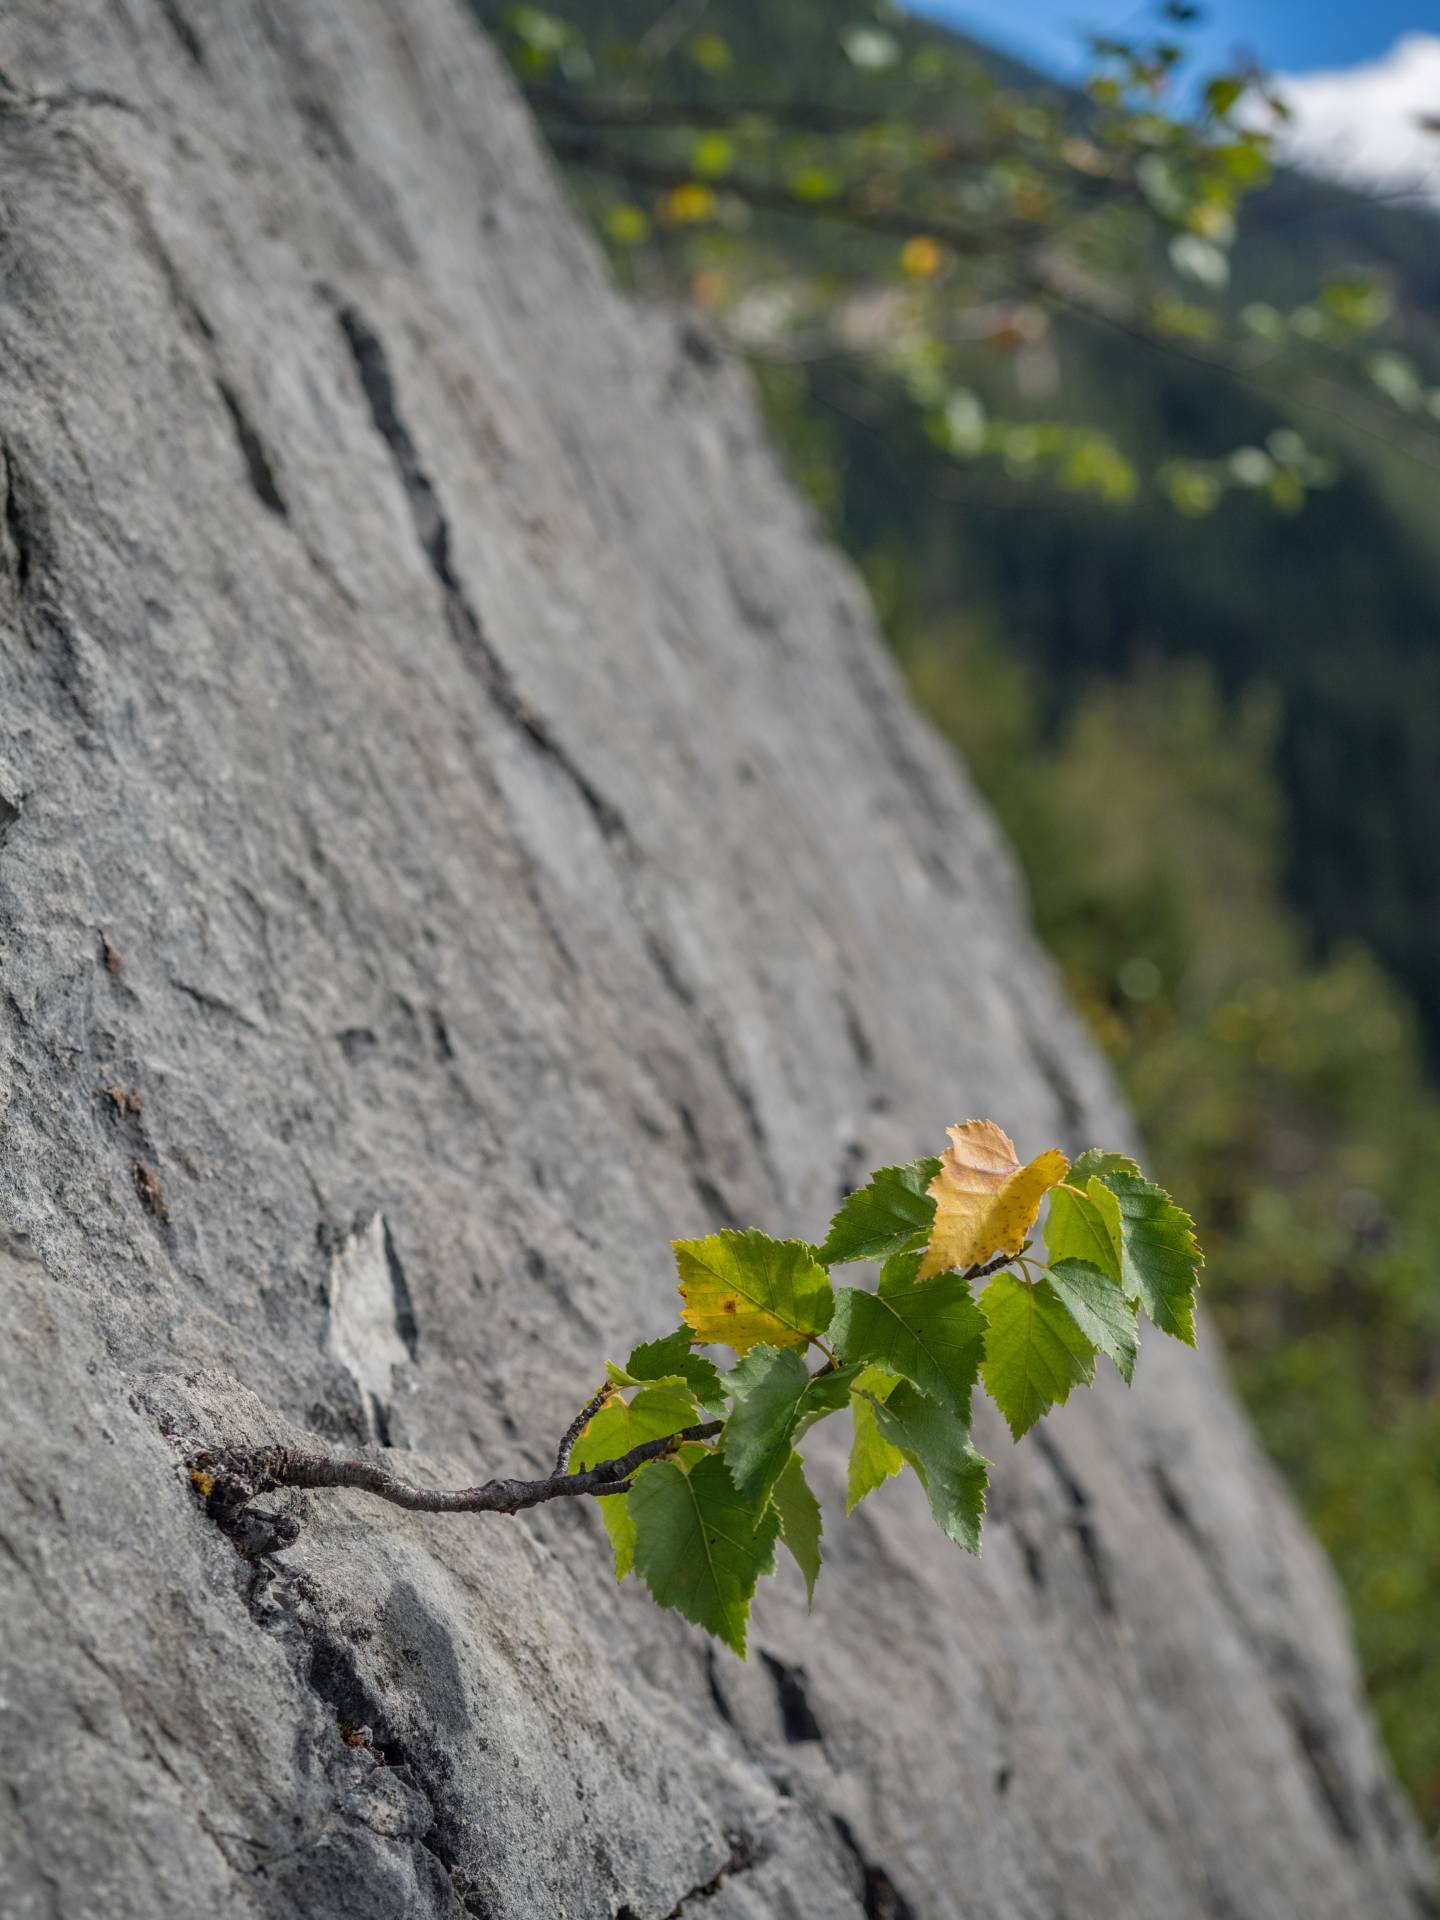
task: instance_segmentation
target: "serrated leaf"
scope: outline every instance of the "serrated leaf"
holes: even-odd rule
[[[1122,1173],[1131,1177],[1141,1177],[1141,1170],[1133,1159],[1118,1153],[1092,1148],[1079,1155],[1073,1163],[1071,1172],[1075,1186],[1086,1186],[1092,1178],[1098,1178],[1104,1183],[1111,1174]]]
[[[607,1361],[607,1377],[621,1387],[646,1384],[687,1387],[693,1394],[698,1405],[713,1418],[723,1413],[724,1395],[718,1372],[712,1363],[692,1351],[693,1333],[683,1325],[668,1337],[636,1346],[623,1367]]]
[[[873,1365],[864,1369],[853,1384],[851,1402],[854,1433],[847,1477],[846,1512],[850,1514],[865,1496],[902,1470],[905,1456],[882,1436],[876,1418],[874,1400],[884,1400],[899,1384],[898,1378]]]
[[[908,1381],[902,1381],[885,1400],[871,1402],[881,1437],[900,1452],[917,1473],[925,1489],[934,1519],[946,1535],[971,1553],[978,1555],[988,1476],[988,1462],[972,1447],[967,1426]]]
[[[823,1529],[820,1505],[804,1476],[802,1456],[792,1451],[788,1462],[776,1481],[770,1498],[779,1520],[780,1537],[800,1568],[807,1589],[807,1606],[813,1604],[813,1593],[822,1561],[820,1545]]]
[[[1098,1176],[1091,1174],[1086,1186],[1087,1196],[1103,1220],[1112,1249],[1114,1269],[1119,1273],[1122,1289],[1125,1285],[1123,1250],[1124,1236],[1118,1197]],[[1131,1288],[1130,1297],[1138,1299],[1138,1294]]]
[[[844,1406],[858,1367],[811,1375],[795,1351],[760,1345],[726,1376],[725,1384],[733,1399],[733,1409],[725,1430],[723,1455],[739,1492],[753,1504],[761,1504],[790,1458],[792,1440],[800,1420]]]
[[[575,1443],[570,1459],[577,1472],[626,1454],[634,1446],[675,1433],[697,1422],[699,1411],[687,1387],[658,1384],[639,1393],[628,1403],[618,1394],[611,1397],[588,1422]],[[617,1580],[623,1580],[633,1568],[635,1531],[629,1503],[631,1495],[605,1495],[597,1503],[612,1546]]]
[[[1011,1137],[991,1121],[971,1120],[947,1130],[952,1143],[929,1190],[936,1204],[931,1239],[921,1262],[919,1277],[923,1280],[948,1269],[968,1267],[996,1253],[1019,1253],[1035,1220],[1046,1192],[1065,1175],[1068,1163],[1064,1154],[1053,1148],[1021,1167]]]
[[[617,1581],[623,1581],[633,1571],[634,1561],[635,1529],[630,1509],[630,1494],[606,1495],[597,1501],[601,1517],[611,1545]]]
[[[1103,1206],[1074,1184],[1056,1185],[1050,1195],[1044,1238],[1051,1263],[1069,1259],[1086,1261],[1110,1276],[1118,1287],[1121,1278],[1118,1225],[1113,1236]],[[1102,1187],[1101,1192],[1112,1202],[1114,1196]]]
[[[940,1159],[931,1157],[907,1165],[878,1169],[866,1185],[849,1195],[831,1221],[827,1238],[818,1256],[825,1267],[868,1259],[884,1260],[914,1244],[918,1236],[928,1236],[936,1207],[927,1189],[940,1170]]]
[[[1127,1384],[1131,1383],[1138,1354],[1139,1339],[1135,1304],[1127,1298],[1118,1281],[1092,1263],[1077,1259],[1053,1260],[1046,1276],[1079,1329],[1092,1344],[1112,1359]]]
[[[969,1401],[983,1355],[986,1322],[970,1297],[968,1284],[960,1274],[946,1274],[924,1283],[917,1278],[921,1257],[918,1252],[893,1256],[883,1268],[876,1294],[853,1288],[838,1289],[829,1334],[834,1347],[844,1361],[874,1363],[908,1379],[964,1420],[968,1418]]]
[[[742,1355],[760,1343],[801,1350],[829,1324],[834,1298],[825,1270],[816,1263],[814,1250],[801,1241],[777,1241],[754,1229],[742,1232],[727,1230],[699,1240],[674,1242],[685,1321],[702,1340],[726,1344]]]
[[[1094,1375],[1095,1350],[1046,1279],[1031,1284],[1003,1272],[990,1281],[978,1303],[987,1321],[986,1357],[981,1370],[985,1384],[1017,1441],[1051,1406],[1065,1402],[1074,1385],[1089,1383]]]
[[[1121,1257],[1121,1283],[1128,1296],[1139,1300],[1155,1325],[1188,1345],[1195,1345],[1194,1298],[1202,1257],[1193,1232],[1193,1221],[1161,1188],[1143,1177],[1134,1162],[1122,1156],[1092,1150],[1078,1159],[1073,1170],[1078,1180],[1095,1181],[1113,1196],[1118,1211]],[[1091,1188],[1092,1198],[1101,1201]]]
[[[760,1575],[772,1572],[780,1519],[772,1505],[755,1512],[739,1495],[721,1456],[709,1452],[687,1471],[669,1460],[650,1466],[637,1478],[629,1499],[635,1527],[634,1566],[659,1605],[672,1607],[744,1656],[749,1604]]]

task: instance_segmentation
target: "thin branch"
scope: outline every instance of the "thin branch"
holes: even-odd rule
[[[1025,148],[1024,140],[982,139],[937,125],[896,122],[894,114],[879,107],[869,111],[840,108],[819,101],[737,98],[717,101],[590,96],[552,87],[527,86],[524,97],[537,113],[580,127],[650,130],[719,128],[731,129],[748,119],[771,120],[784,131],[822,135],[843,135],[898,125],[903,133],[925,143],[931,157],[989,163]]]
[[[577,1414],[562,1436],[557,1452],[554,1472],[558,1475],[567,1472],[573,1448],[581,1432],[615,1390],[613,1384],[607,1380],[597,1393]]]
[[[536,85],[525,88],[525,98],[538,116],[578,129],[653,132],[717,129],[739,131],[747,120],[770,120],[781,132],[837,137],[893,128],[924,147],[926,173],[933,176],[941,166],[989,167],[1006,158],[1032,156],[1037,146],[1033,137],[1018,133],[987,135],[934,123],[899,120],[892,111],[842,108],[809,99],[767,100],[740,96],[722,101],[586,95],[570,90]],[[1100,170],[1076,162],[1060,151],[1044,154],[1081,198],[1135,198],[1141,190],[1132,168],[1118,161]],[[551,126],[546,135],[554,142],[558,129]],[[817,202],[805,201],[805,210],[815,210]],[[722,175],[716,185],[732,184]],[[683,176],[694,179],[693,169]]]
[[[737,99],[720,102],[713,101],[584,96],[572,91],[536,85],[525,88],[526,101],[539,114],[560,118],[575,126],[654,128],[726,128],[750,116],[776,120],[795,130],[821,133],[861,131],[887,119],[883,112],[860,114],[815,102]]]
[[[629,1491],[631,1477],[640,1467],[673,1452],[679,1445],[713,1439],[724,1423],[713,1420],[637,1446],[625,1454],[578,1473],[558,1472],[539,1480],[493,1479],[479,1486],[449,1490],[424,1488],[400,1479],[374,1463],[276,1447],[202,1454],[191,1463],[194,1473],[212,1478],[211,1504],[218,1517],[237,1514],[257,1493],[282,1487],[355,1489],[369,1492],[390,1503],[412,1511],[511,1514],[559,1498],[613,1495]]]
[[[975,1280],[985,1278],[1009,1264],[1012,1260],[1022,1257],[1026,1248],[1022,1248],[1021,1255],[1001,1254],[994,1257],[987,1263],[973,1266],[965,1270],[963,1277],[968,1280]],[[1024,1245],[1027,1249],[1029,1244],[1028,1240]]]
[[[863,188],[820,199],[808,199],[785,187],[729,173],[716,185],[754,208],[796,215],[809,220],[838,220],[856,228],[908,239],[921,232],[943,242],[958,254],[989,256],[1004,235],[996,225],[977,227],[961,225],[938,210],[919,207],[900,208],[867,198]],[[626,151],[604,141],[556,130],[550,135],[557,157],[566,164],[624,180],[631,185],[661,190],[694,183],[693,170]],[[1017,223],[1014,237],[1034,240],[1033,230]]]

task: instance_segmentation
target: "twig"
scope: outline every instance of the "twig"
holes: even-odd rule
[[[493,1479],[479,1486],[449,1490],[424,1488],[400,1479],[372,1462],[308,1453],[277,1447],[248,1451],[230,1450],[201,1454],[191,1462],[192,1476],[209,1477],[213,1483],[209,1497],[212,1514],[223,1523],[236,1518],[256,1494],[281,1487],[358,1489],[411,1511],[496,1513],[510,1515],[554,1499],[591,1495],[599,1498],[629,1491],[630,1477],[640,1467],[671,1452],[682,1444],[709,1440],[720,1432],[723,1422],[713,1420],[637,1446],[625,1454],[578,1473],[558,1472],[539,1480]]]
[[[777,121],[786,131],[839,135],[862,132],[888,122],[892,116],[879,107],[866,111],[845,110],[820,102],[739,97],[716,101],[594,96],[542,86],[530,86],[525,91],[527,101],[537,113],[582,127],[653,129],[730,128],[749,118]],[[987,162],[1012,150],[1000,141],[971,140],[952,129],[923,125],[906,129],[936,146],[944,143],[942,157]]]
[[[963,1277],[967,1280],[974,1280],[984,1278],[1004,1267],[1019,1256],[1004,1253],[996,1256],[986,1263],[973,1266],[965,1270]],[[1026,1248],[1021,1248],[1022,1255]],[[1028,1240],[1024,1245],[1029,1246]]]
[[[581,1432],[615,1390],[613,1384],[607,1380],[596,1394],[577,1414],[562,1436],[557,1452],[554,1472],[558,1475],[567,1473],[573,1448]]]

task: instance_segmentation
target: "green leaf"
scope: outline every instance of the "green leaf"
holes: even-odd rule
[[[830,1223],[829,1234],[818,1256],[825,1267],[868,1259],[882,1260],[911,1246],[920,1237],[928,1239],[936,1205],[926,1190],[941,1168],[939,1158],[926,1158],[905,1166],[883,1168],[874,1173],[867,1185],[850,1194]]]
[[[628,1403],[619,1395],[612,1396],[585,1426],[572,1451],[572,1465],[578,1472],[625,1454],[633,1447],[677,1432],[697,1422],[697,1407],[688,1389],[667,1384],[641,1391]],[[634,1565],[635,1530],[630,1508],[630,1495],[606,1495],[597,1502],[614,1554],[617,1580],[625,1579]]]
[[[571,1466],[578,1471],[624,1454],[633,1443],[629,1437],[629,1409],[622,1400],[614,1398],[593,1416],[572,1451]],[[601,1518],[611,1543],[617,1580],[623,1581],[633,1569],[635,1532],[627,1495],[609,1495],[598,1500]]]
[[[1144,1179],[1135,1163],[1122,1156],[1090,1151],[1074,1163],[1071,1179],[1096,1181],[1115,1198],[1113,1207],[1090,1187],[1091,1196],[1118,1221],[1121,1256],[1121,1283],[1128,1297],[1138,1299],[1155,1325],[1188,1345],[1195,1345],[1193,1300],[1202,1258],[1193,1233],[1193,1222],[1160,1187]]]
[[[1103,1221],[1113,1252],[1113,1269],[1118,1272],[1123,1290],[1126,1286],[1125,1276],[1123,1223],[1117,1195],[1097,1176],[1092,1174],[1087,1184],[1087,1195]],[[1138,1292],[1132,1286],[1128,1291],[1128,1297],[1139,1300]]]
[[[898,1378],[870,1365],[854,1381],[851,1399],[854,1432],[847,1479],[846,1513],[850,1514],[864,1497],[903,1469],[904,1455],[881,1435],[876,1416],[874,1401],[884,1401],[899,1384]]]
[[[1053,1262],[1046,1276],[1082,1334],[1096,1347],[1111,1357],[1128,1386],[1132,1381],[1139,1343],[1135,1306],[1125,1295],[1118,1281],[1092,1263],[1078,1259],[1065,1259]]]
[[[683,1325],[668,1337],[636,1346],[623,1368],[607,1361],[606,1374],[616,1385],[627,1386],[644,1384],[688,1386],[700,1407],[713,1418],[723,1413],[724,1395],[718,1372],[712,1363],[692,1351],[693,1333]]]
[[[702,1340],[727,1344],[742,1354],[760,1343],[804,1349],[814,1335],[823,1333],[832,1313],[833,1296],[825,1270],[816,1263],[815,1250],[801,1241],[777,1241],[754,1229],[742,1232],[727,1230],[700,1240],[674,1242],[685,1321]]]
[[[761,1505],[790,1458],[792,1438],[802,1418],[831,1411],[845,1403],[858,1367],[811,1375],[797,1353],[760,1345],[727,1375],[725,1383],[733,1398],[733,1409],[725,1430],[723,1454],[738,1491],[752,1503]]]
[[[894,35],[881,28],[862,23],[845,28],[841,35],[841,42],[847,57],[858,69],[876,71],[896,65],[902,57],[901,45]]]
[[[805,1477],[801,1455],[792,1452],[788,1462],[776,1481],[770,1498],[779,1520],[780,1537],[800,1568],[806,1584],[807,1605],[812,1605],[814,1589],[822,1561],[820,1545],[823,1530],[820,1506]]]
[[[967,1426],[909,1382],[903,1380],[886,1399],[871,1402],[881,1437],[900,1452],[916,1471],[925,1489],[934,1518],[945,1534],[972,1554],[978,1554],[989,1464],[972,1446]]]
[[[907,1378],[962,1419],[968,1418],[970,1397],[983,1356],[986,1322],[970,1297],[968,1284],[960,1274],[946,1273],[922,1283],[916,1277],[922,1256],[920,1252],[893,1256],[883,1267],[876,1294],[848,1287],[838,1290],[829,1334],[837,1351],[846,1361],[874,1363]]]
[[[1206,83],[1203,96],[1206,108],[1217,120],[1226,117],[1247,89],[1248,79],[1244,76],[1227,73],[1215,76]]]
[[[1133,1160],[1124,1155],[1099,1149],[1093,1148],[1085,1151],[1072,1162],[1070,1173],[1073,1184],[1082,1185],[1094,1177],[1104,1182],[1113,1172],[1139,1176],[1140,1170]]]
[[[672,1607],[744,1656],[749,1604],[759,1577],[774,1570],[774,1547],[781,1520],[772,1506],[755,1513],[738,1494],[723,1458],[708,1452],[688,1472],[670,1460],[650,1466],[638,1476],[629,1499],[635,1527],[634,1565],[658,1604]]]
[[[1073,1386],[1093,1380],[1095,1351],[1047,1280],[1031,1284],[1003,1272],[990,1281],[978,1304],[989,1325],[982,1377],[1017,1441],[1051,1406],[1065,1402]]]
[[[1119,1286],[1121,1275],[1118,1228],[1113,1238],[1102,1206],[1084,1192],[1065,1184],[1052,1188],[1044,1236],[1050,1263],[1073,1259],[1085,1261],[1098,1268]],[[1111,1199],[1108,1190],[1102,1187],[1101,1192]]]
[[[724,132],[710,131],[700,135],[694,142],[691,155],[691,168],[697,176],[707,179],[721,178],[732,170],[736,156],[734,141]]]

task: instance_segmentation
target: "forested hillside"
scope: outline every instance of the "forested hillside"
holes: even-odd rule
[[[870,352],[756,356],[756,372],[792,466],[867,576],[918,698],[965,753],[1025,859],[1039,924],[1136,1101],[1164,1179],[1202,1196],[1215,1257],[1209,1294],[1252,1409],[1334,1556],[1353,1603],[1371,1692],[1404,1775],[1432,1821],[1440,1811],[1440,1725],[1425,1706],[1440,1685],[1440,1499],[1430,1466],[1440,1449],[1440,1200],[1433,1192],[1440,1112],[1420,1062],[1440,1030],[1440,481],[1440,439],[1318,407],[1281,377],[1235,381],[1176,346],[1171,352],[1061,313],[1041,344],[978,339],[967,381],[985,409],[1094,423],[1115,437],[1140,477],[1134,488],[1067,490],[1021,460],[958,462],[913,406],[914,371]],[[874,77],[843,42],[850,25],[820,0],[716,0],[695,19],[644,0],[574,1],[546,12],[575,21],[646,97],[670,103],[742,99],[848,112],[873,98]],[[1233,255],[1232,302],[1257,311],[1290,309],[1328,275],[1366,268],[1391,299],[1389,337],[1431,378],[1440,366],[1440,228],[1429,214],[1371,205],[1338,188],[1283,175],[1250,202]],[[615,183],[581,161],[554,120],[576,194],[610,238],[618,270],[637,290],[711,304],[758,250],[790,251],[843,274],[865,242],[837,223],[775,212],[721,231],[664,220],[659,194],[632,193],[635,229],[615,220]],[[1298,499],[1233,476],[1282,472],[1287,433],[1329,466],[1328,481]],[[931,27],[888,16],[882,24],[913,72],[930,42],[969,46]],[[581,60],[545,64],[540,99],[587,85]],[[972,47],[1007,88],[1038,88],[1036,76]],[[1163,482],[1175,460],[1192,461],[1202,489]],[[482,15],[513,34],[515,10],[484,0]]]

